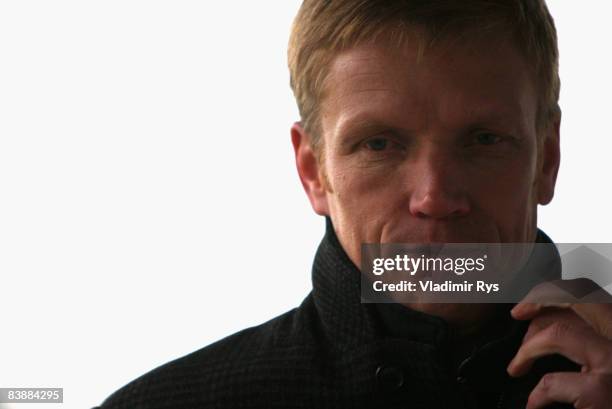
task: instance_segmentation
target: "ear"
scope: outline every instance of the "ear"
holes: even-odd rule
[[[544,205],[549,204],[554,195],[554,190],[560,163],[560,113],[548,126],[542,143],[541,164],[538,177],[539,181],[538,186],[538,203]]]
[[[327,200],[327,194],[326,185],[318,162],[317,157],[310,144],[310,137],[305,131],[300,123],[296,121],[291,128],[291,138],[294,150],[297,169],[301,182],[315,212],[320,215],[329,215],[329,210]]]

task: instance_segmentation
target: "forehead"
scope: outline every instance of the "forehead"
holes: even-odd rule
[[[418,129],[435,126],[453,129],[464,125],[468,122],[512,122],[512,126],[526,131],[535,125],[537,98],[532,76],[524,58],[510,42],[490,39],[476,41],[466,45],[446,41],[421,55],[415,42],[407,42],[399,46],[388,41],[381,40],[360,45],[342,52],[332,61],[322,103],[322,127],[324,134],[336,131],[345,125],[359,122],[378,121]]]

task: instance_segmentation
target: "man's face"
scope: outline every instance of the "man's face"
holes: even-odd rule
[[[417,62],[417,45],[410,44],[399,48],[383,41],[355,47],[338,55],[331,66],[320,116],[324,149],[319,162],[308,157],[312,152],[299,143],[307,136],[297,123],[292,130],[300,175],[315,211],[330,216],[342,246],[355,264],[360,265],[360,247],[362,243],[408,242],[417,243],[444,242],[530,242],[535,238],[537,204],[551,201],[558,165],[558,123],[551,126],[539,159],[536,127],[537,93],[529,68],[522,57],[509,42],[496,40],[469,46],[442,44],[429,51]]]

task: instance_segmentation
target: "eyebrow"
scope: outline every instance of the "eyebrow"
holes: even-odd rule
[[[376,119],[372,116],[361,114],[345,118],[335,129],[335,135],[338,140],[338,146],[343,149],[347,148],[354,143],[356,139],[367,136],[370,133],[377,133],[385,130],[392,131],[396,131],[405,133],[407,131],[402,131],[390,125],[383,121]]]

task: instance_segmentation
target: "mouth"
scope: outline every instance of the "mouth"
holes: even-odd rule
[[[384,242],[402,243],[419,245],[423,247],[425,251],[431,251],[431,247],[435,250],[439,245],[455,243],[459,244],[472,243],[496,243],[500,241],[498,230],[492,222],[480,222],[464,220],[460,222],[446,221],[426,221],[418,223],[399,223],[389,231],[388,241],[385,237]]]

